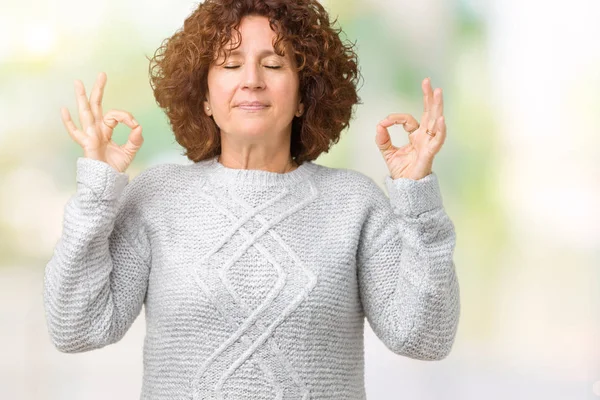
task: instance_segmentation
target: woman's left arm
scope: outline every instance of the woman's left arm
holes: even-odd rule
[[[433,90],[427,77],[422,83],[424,110],[420,124],[409,114],[391,114],[377,125],[376,143],[391,174],[385,178],[390,200],[382,198],[383,192],[377,188],[370,191],[376,201],[372,203],[369,216],[363,226],[358,259],[359,282],[364,311],[375,333],[394,352],[413,358],[425,360],[440,360],[448,355],[454,342],[460,311],[459,288],[453,258],[455,243],[455,232],[453,224],[444,210],[437,177],[432,171],[433,159],[440,150],[446,138],[446,126],[443,114],[443,97],[441,88]],[[409,143],[400,147],[393,146],[387,127],[400,123],[408,133]]]
[[[371,327],[380,340],[394,353],[421,360],[441,360],[450,353],[457,329],[460,311],[459,287],[453,260],[453,253],[455,246],[455,227],[444,210],[436,174],[433,173],[419,180],[386,177],[386,184],[390,197],[386,197],[379,187],[373,187],[374,193],[369,215],[363,225],[357,260],[359,288],[364,312]]]

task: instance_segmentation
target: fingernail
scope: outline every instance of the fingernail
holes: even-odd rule
[[[139,125],[139,123],[134,119],[132,119],[132,123],[135,125]]]

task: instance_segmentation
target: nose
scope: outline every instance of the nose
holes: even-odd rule
[[[244,67],[244,73],[242,79],[242,88],[246,88],[254,90],[264,88],[264,81],[262,73],[261,67],[255,63],[247,63]]]

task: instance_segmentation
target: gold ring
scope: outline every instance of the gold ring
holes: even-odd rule
[[[427,128],[426,133],[432,137],[433,137],[437,134],[434,132],[430,132]]]

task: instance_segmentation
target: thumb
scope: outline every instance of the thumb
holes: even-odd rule
[[[376,130],[376,134],[375,141],[380,151],[383,152],[387,151],[393,148],[390,136],[388,131],[385,127],[378,123]]]
[[[137,152],[142,145],[144,140],[142,133],[142,126],[138,124],[138,125],[133,128],[130,134],[126,143],[122,147],[125,151],[133,153]]]

